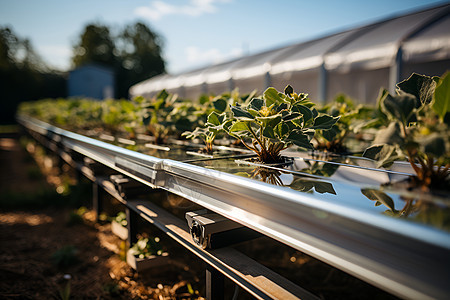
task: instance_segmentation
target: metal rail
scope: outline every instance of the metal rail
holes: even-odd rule
[[[276,186],[226,173],[172,160],[163,160],[131,151],[60,129],[34,119],[19,117],[19,121],[28,129],[37,132],[74,151],[78,152],[152,187],[158,187],[186,198],[204,207],[328,263],[380,288],[400,297],[420,299],[443,299],[450,295],[450,235],[446,232],[399,219],[390,218],[326,200],[312,194],[302,193],[284,187]]]

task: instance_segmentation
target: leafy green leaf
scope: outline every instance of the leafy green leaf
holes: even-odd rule
[[[336,123],[339,119],[339,117],[334,117],[327,115],[323,115],[318,117],[314,120],[314,126],[310,128],[315,129],[326,129],[324,130],[330,129],[333,125],[337,124]]]
[[[165,101],[168,98],[169,94],[164,88],[156,97],[157,99],[161,99]]]
[[[263,97],[265,101],[267,107],[271,106],[272,104],[282,102],[283,100],[280,96],[278,91],[274,88],[272,87],[270,87],[266,89],[263,95]]]
[[[217,126],[221,124],[221,121],[219,119],[219,115],[215,112],[214,111],[212,112],[208,115],[207,122],[212,125]]]
[[[284,122],[288,121],[291,121],[297,119],[302,118],[302,114],[297,112],[292,112],[294,113],[287,114],[282,118]]]
[[[294,90],[292,86],[291,85],[287,85],[284,91],[285,95],[286,95],[290,96],[293,92],[294,94]]]
[[[432,107],[434,111],[438,114],[442,121],[447,113],[450,112],[450,72],[445,74],[438,86],[436,87],[434,97],[434,102]]]
[[[305,123],[312,119],[313,117],[313,111],[307,107],[303,105],[299,104],[296,105],[292,107],[292,111],[296,112],[300,112],[303,116]]]
[[[233,114],[237,119],[242,118],[254,119],[254,117],[249,112],[245,111],[242,107],[238,106],[231,106],[231,110]]]
[[[283,137],[289,133],[289,126],[285,123],[281,122],[275,127],[275,131],[278,136],[282,139]]]
[[[222,125],[223,121],[224,121],[226,116],[225,113],[223,113],[219,114],[214,111],[208,115],[208,118],[207,123],[214,126],[218,126]]]
[[[257,98],[253,98],[250,102],[248,106],[248,108],[258,111],[264,106],[264,100]]]
[[[278,115],[274,115],[266,117],[256,117],[257,120],[263,124],[263,127],[265,127],[269,125],[273,127],[275,127],[281,120],[281,116],[277,114]]]
[[[436,86],[436,81],[431,77],[414,73],[409,77],[409,78],[397,84],[397,87],[402,91],[414,95],[421,102],[418,102],[416,108],[421,104],[427,104],[431,102]]]
[[[341,131],[338,126],[334,125],[330,128],[330,129],[322,131],[322,136],[328,141],[333,141],[335,138]]]
[[[388,94],[382,102],[382,107],[385,113],[395,119],[401,122],[404,126],[408,126],[412,116],[416,107],[417,99],[414,95],[404,93],[400,95],[394,96],[394,97]]]
[[[275,111],[279,112],[284,111],[288,109],[288,104],[286,103],[282,103],[280,104],[275,106],[274,109]]]
[[[420,142],[420,145],[426,154],[434,156],[436,158],[438,158],[444,155],[445,155],[446,151],[445,142],[444,138],[440,136],[439,135],[438,133],[434,133],[428,136]]]
[[[312,150],[314,149],[311,143],[310,142],[310,138],[305,134],[298,130],[294,130],[290,132],[288,137],[287,140],[300,147]]]
[[[271,139],[276,139],[275,133],[274,132],[273,127],[265,127],[262,133],[263,136]]]
[[[398,145],[403,145],[405,141],[403,137],[400,134],[400,126],[398,122],[391,122],[388,126],[387,128],[382,129],[378,131],[374,141],[374,144],[379,144]]]
[[[221,98],[216,100],[213,103],[214,108],[219,112],[221,113],[225,111],[228,105],[227,101]]]
[[[231,132],[248,131],[249,129],[249,124],[247,122],[243,121],[238,121],[234,123],[229,129],[230,133]]]

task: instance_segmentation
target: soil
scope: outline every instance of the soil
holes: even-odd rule
[[[61,181],[52,171],[54,163],[44,156],[38,164],[44,169],[44,176],[41,176],[35,163],[19,144],[18,138],[0,138],[0,192],[2,196],[0,203],[0,299],[63,299],[61,294],[69,284],[71,299],[201,299],[203,281],[200,263],[195,270],[189,267],[189,261],[193,258],[187,253],[166,266],[139,273],[135,272],[123,259],[125,251],[125,243],[111,233],[110,223],[101,224],[94,222],[94,214],[91,209],[80,215],[69,205],[54,205],[39,201],[40,191],[47,191],[41,195],[52,195],[55,199],[53,191],[64,186]]]
[[[88,209],[84,211],[78,208],[91,202],[92,192],[84,193],[83,183],[78,181],[67,165],[60,167],[55,156],[47,156],[36,144],[24,143],[21,147],[18,137],[0,137],[0,299],[69,299],[62,296],[70,285],[70,299],[205,299],[205,263],[168,237],[161,233],[161,242],[172,257],[171,264],[137,273],[124,261],[127,244],[111,233],[110,222],[95,222],[94,212]],[[253,241],[237,245],[237,249],[324,299],[395,299],[390,295],[296,250],[264,237]],[[227,279],[225,289],[230,299],[235,285]],[[145,232],[152,235],[159,234],[151,228],[145,228]],[[238,299],[253,299],[241,291]],[[169,202],[181,200],[169,198]],[[176,207],[184,206],[177,202]]]

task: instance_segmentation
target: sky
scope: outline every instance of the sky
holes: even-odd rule
[[[296,0],[174,0],[168,1],[152,0],[0,0],[0,27],[9,26],[18,37],[30,39],[33,47],[49,66],[64,71],[71,70],[72,48],[78,41],[86,25],[92,23],[99,23],[109,26],[113,32],[118,32],[127,25],[141,21],[164,39],[163,56],[166,62],[166,68],[169,73],[178,73],[211,64],[218,63],[249,54],[253,54],[291,44],[316,38],[355,27],[361,26],[390,17],[446,3],[450,1],[422,0],[379,0],[375,1],[355,0],[316,0],[312,1]]]

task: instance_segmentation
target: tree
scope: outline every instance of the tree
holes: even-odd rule
[[[65,79],[62,74],[50,70],[34,50],[31,43],[28,39],[22,39],[15,34],[11,28],[7,27],[0,27],[0,88],[2,95],[1,99],[0,120],[0,124],[10,124],[14,122],[15,115],[18,104],[22,101],[26,101],[35,100],[47,97],[66,97],[66,84]]]
[[[163,42],[160,36],[152,31],[143,23],[138,22],[133,25],[128,25],[122,32],[119,37],[121,47],[119,52],[121,63],[121,68],[119,74],[118,86],[120,95],[127,96],[129,87],[134,84],[154,76],[165,72],[165,63],[162,57],[161,52]]]
[[[76,68],[89,63],[97,63],[115,68],[118,60],[115,55],[116,50],[114,41],[107,26],[96,24],[88,24],[84,30],[77,45],[74,46],[74,53],[72,61]]]
[[[72,61],[74,66],[77,67],[90,63],[97,63],[112,68],[116,75],[116,93],[117,97],[128,98],[128,89],[134,84],[151,77],[165,72],[165,64],[161,54],[162,42],[161,38],[144,24],[139,22],[132,25],[127,26],[115,36],[110,31],[106,25],[96,24],[91,24],[87,25],[80,37],[79,42],[74,47]]]

